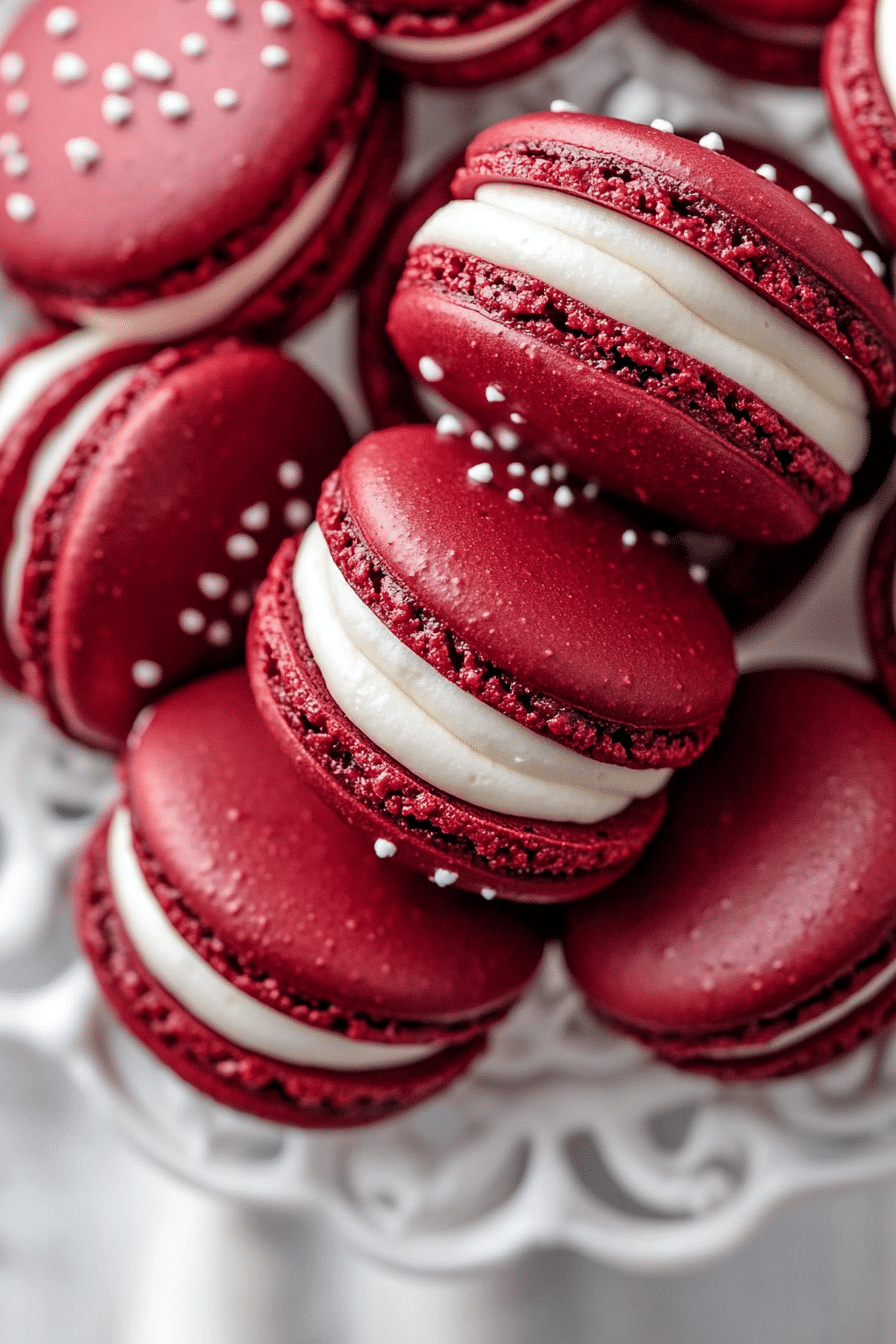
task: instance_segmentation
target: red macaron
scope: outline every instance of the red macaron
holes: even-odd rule
[[[722,732],[703,759],[673,782],[668,821],[638,868],[604,896],[570,911],[564,950],[572,973],[597,1014],[671,1063],[733,1081],[783,1076],[828,1063],[893,1022],[896,1011],[896,725],[867,688],[819,671],[788,669],[749,674],[741,680]]]
[[[844,503],[869,439],[868,415],[886,411],[896,391],[896,308],[877,274],[885,268],[862,235],[842,231],[838,215],[796,169],[791,189],[781,169],[754,149],[745,163],[725,153],[722,138],[710,132],[697,144],[664,130],[583,114],[559,113],[520,117],[492,128],[474,139],[452,189],[456,198],[416,234],[390,317],[389,335],[406,365],[479,422],[509,429],[605,487],[702,530],[765,543],[797,541]]]
[[[139,0],[82,0],[76,9],[36,0],[12,29],[0,55],[0,77],[6,89],[0,112],[0,152],[9,182],[0,221],[0,262],[7,274],[44,312],[59,320],[100,327],[117,340],[169,341],[211,330],[285,334],[315,316],[352,277],[388,210],[388,186],[400,158],[400,107],[394,89],[378,86],[374,65],[357,44],[298,4],[168,0],[147,6]]]
[[[568,900],[601,888],[630,867],[661,821],[667,771],[695,759],[715,734],[736,680],[730,633],[714,603],[681,565],[586,487],[574,491],[557,468],[506,460],[474,434],[470,442],[416,426],[380,431],[357,444],[325,485],[314,526],[302,541],[284,544],[258,594],[248,646],[250,677],[263,716],[290,759],[337,810],[371,835],[378,852],[418,868],[436,881],[514,900],[544,902]]]
[[[147,713],[136,729],[124,765],[125,798],[96,829],[75,879],[75,907],[80,936],[108,1002],[126,1027],[179,1076],[220,1102],[269,1120],[314,1128],[356,1125],[387,1118],[425,1099],[457,1078],[484,1048],[487,1031],[512,1005],[538,966],[542,938],[517,910],[480,904],[434,888],[401,865],[380,863],[363,836],[351,830],[301,782],[260,722],[243,672],[230,672],[181,689]]]
[[[648,26],[669,43],[687,49],[702,60],[738,78],[791,86],[817,86],[825,28],[843,5],[841,0],[690,0],[646,0],[641,9]]]
[[[3,558],[3,621],[0,627],[0,672],[43,704],[57,724],[87,744],[117,750],[143,706],[183,680],[240,660],[253,593],[279,543],[310,519],[322,480],[348,448],[347,432],[332,401],[300,367],[273,349],[242,344],[233,337],[154,352],[144,347],[111,345],[96,333],[83,330],[16,353],[0,379],[0,554]]]

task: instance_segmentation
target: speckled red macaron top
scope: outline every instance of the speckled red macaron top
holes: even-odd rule
[[[336,29],[322,23],[300,3],[236,4],[234,0],[161,0],[148,6],[141,0],[81,0],[72,8],[40,0],[30,7],[6,40],[0,62],[3,92],[0,135],[7,137],[7,166],[6,209],[0,210],[0,260],[12,276],[26,284],[100,295],[202,260],[201,274],[180,274],[181,290],[207,279],[226,258],[231,238],[257,223],[262,237],[331,160],[358,120],[359,61],[357,45]]]
[[[641,866],[598,900],[570,913],[566,947],[571,969],[589,996],[612,1018],[651,1032],[708,1035],[743,1028],[784,1013],[850,973],[896,931],[896,725],[868,693],[831,675],[793,669],[752,674],[742,679],[720,737],[702,760],[673,783],[668,821]]]
[[[854,365],[866,382],[873,406],[886,406],[896,393],[896,311],[886,287],[836,227],[815,214],[805,203],[730,157],[670,133],[616,119],[569,113],[544,113],[518,117],[481,132],[467,149],[467,167],[459,172],[453,186],[454,196],[469,199],[484,182],[505,182],[541,186],[590,200],[657,228],[698,250],[819,336]]]
[[[193,684],[163,701],[137,729],[126,767],[126,784],[136,835],[149,881],[176,928],[222,974],[251,996],[290,1012],[286,1001],[295,994],[309,1007],[304,1017],[311,1022],[316,998],[322,1025],[332,1025],[330,1007],[363,1012],[369,1020],[368,1036],[381,1034],[378,1019],[414,1019],[419,1029],[478,1018],[513,1001],[534,971],[540,958],[541,938],[518,911],[440,889],[402,865],[377,858],[369,837],[350,828],[303,784],[257,715],[244,672],[234,672]]]
[[[317,516],[336,564],[365,602],[398,637],[448,679],[517,720],[584,753],[631,764],[673,764],[692,757],[713,734],[732,692],[735,676],[730,633],[715,603],[682,566],[612,508],[557,483],[537,484],[523,466],[422,425],[378,431],[356,445],[324,487]],[[614,723],[618,732],[596,732],[593,718]]]

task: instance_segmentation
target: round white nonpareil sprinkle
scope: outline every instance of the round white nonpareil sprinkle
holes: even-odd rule
[[[388,859],[393,857],[397,851],[397,846],[392,842],[384,838],[377,838],[374,843],[374,850],[377,857],[384,859]]]
[[[45,20],[45,30],[47,35],[60,38],[68,36],[77,30],[79,21],[75,10],[67,6],[56,6],[49,11]]]
[[[172,90],[165,90],[158,96],[158,108],[162,115],[168,119],[175,121],[184,119],[190,114],[192,107],[189,98],[183,92]]]
[[[217,600],[224,596],[228,590],[230,585],[226,576],[213,572],[206,572],[199,575],[197,585],[203,595],[212,600]]]
[[[170,62],[162,55],[150,49],[140,49],[135,54],[132,61],[132,68],[137,75],[150,81],[162,83],[171,78],[172,70]]]
[[[213,96],[213,100],[216,106],[225,110],[231,110],[236,108],[239,104],[239,96],[234,89],[225,87],[217,89]]]
[[[120,125],[128,121],[133,113],[133,102],[124,95],[113,93],[108,95],[102,100],[101,109],[103,118],[109,125]]]
[[[418,367],[421,377],[427,382],[431,383],[441,381],[444,377],[444,371],[435,360],[428,356],[424,356],[419,360]]]
[[[6,197],[6,210],[9,217],[17,222],[27,222],[33,219],[36,213],[35,204],[31,197],[23,193],[15,192]]]
[[[20,54],[13,52],[6,52],[0,59],[0,77],[5,83],[14,84],[23,76],[25,69],[25,60]]]
[[[180,49],[183,54],[191,58],[196,58],[200,57],[206,53],[208,48],[208,44],[203,34],[192,32],[185,35],[182,39],[180,45]]]
[[[76,172],[85,173],[102,159],[102,150],[97,142],[88,137],[80,136],[68,140],[65,145],[65,152],[71,166]]]
[[[303,499],[295,499],[287,501],[284,510],[284,519],[288,527],[294,530],[304,527],[310,522],[312,515],[312,509],[309,503]]]
[[[15,90],[10,92],[7,96],[5,104],[7,111],[12,115],[18,117],[24,117],[29,110],[30,102],[27,94],[22,90]]]
[[[258,545],[254,538],[245,533],[237,533],[230,536],[225,543],[225,550],[230,558],[236,560],[244,560],[252,558],[258,553]]]
[[[206,625],[206,619],[202,612],[194,608],[186,608],[179,613],[178,620],[179,627],[186,633],[191,635],[200,634]]]
[[[278,480],[284,489],[295,489],[301,484],[303,477],[303,470],[300,464],[293,460],[286,460],[278,467]]]
[[[74,84],[82,81],[88,76],[88,67],[86,61],[76,53],[70,52],[63,52],[56,57],[53,63],[53,76],[56,81],[63,84]]]
[[[225,647],[232,641],[232,628],[226,620],[220,619],[209,624],[205,637],[207,642],[214,647]]]
[[[261,62],[266,68],[273,69],[284,68],[289,65],[290,58],[288,52],[284,47],[272,44],[264,47],[261,52],[260,57]]]
[[[222,22],[231,22],[237,17],[237,7],[233,0],[208,0],[206,7],[207,14],[212,18]]]
[[[26,175],[30,167],[30,160],[26,154],[19,152],[5,155],[3,162],[3,167],[6,174],[13,177],[20,177]]]
[[[103,85],[109,92],[126,93],[133,89],[135,81],[132,72],[124,62],[113,62],[103,71],[102,80]]]
[[[243,511],[240,517],[241,524],[250,531],[259,531],[267,528],[270,518],[270,508],[265,502],[258,502]]]
[[[133,682],[141,688],[150,689],[160,684],[163,676],[163,669],[157,662],[147,659],[141,659],[134,663],[131,670]]]
[[[262,20],[269,28],[285,28],[290,26],[294,17],[292,9],[282,0],[263,0],[260,9]]]

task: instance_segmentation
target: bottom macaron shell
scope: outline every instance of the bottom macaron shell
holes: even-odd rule
[[[647,25],[666,42],[689,51],[703,61],[737,78],[796,87],[818,87],[820,75],[821,42],[816,46],[795,45],[768,37],[761,38],[713,20],[711,15],[678,0],[646,0],[641,10]]]
[[[542,904],[573,900],[600,891],[629,870],[660,825],[666,810],[665,793],[631,803],[622,814],[592,825],[521,820],[476,807],[427,784],[384,753],[346,717],[331,698],[306,643],[292,585],[292,572],[298,540],[283,544],[258,595],[250,627],[247,659],[252,687],[260,713],[286,756],[325,800],[350,823],[395,846],[395,859],[433,877],[440,869],[449,884],[519,902]]]
[[[408,369],[437,352],[442,375],[435,386],[442,395],[484,424],[508,423],[508,416],[521,417],[525,437],[609,490],[652,507],[698,529],[756,542],[793,542],[811,533],[824,513],[842,506],[850,492],[850,478],[825,452],[753,394],[716,371],[640,331],[617,322],[526,275],[432,245],[413,250],[390,312],[389,334]],[[497,414],[485,391],[492,383],[509,391]]]
[[[338,1128],[372,1123],[394,1116],[439,1092],[464,1073],[485,1047],[485,1036],[448,1048],[429,1058],[393,1069],[342,1072],[290,1065],[239,1047],[194,1018],[145,970],[128,939],[111,893],[105,858],[108,824],[97,828],[81,861],[74,889],[75,915],[80,938],[105,997],[125,1027],[168,1067],[201,1092],[230,1107],[275,1122],[307,1128]]]

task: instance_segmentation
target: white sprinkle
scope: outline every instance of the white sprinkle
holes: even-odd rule
[[[820,217],[824,214],[824,208],[817,200],[808,202],[809,207],[814,213]]]
[[[777,170],[773,165],[766,163],[761,163],[756,170],[756,174],[768,181],[773,183],[777,181]]]
[[[258,552],[258,544],[252,537],[244,533],[236,533],[228,538],[225,544],[226,552],[231,559],[242,560],[253,558]]]
[[[481,896],[487,901],[493,900],[497,894],[496,889],[488,887],[483,887],[481,890]],[[555,110],[553,106],[552,104],[552,110]]]
[[[550,467],[546,464],[541,464],[532,471],[532,479],[535,484],[544,487],[550,485],[551,481]]]
[[[594,481],[590,481],[585,484],[582,492],[585,499],[591,501],[598,497],[600,489],[598,482]]]
[[[842,230],[842,236],[853,246],[859,250],[862,246],[863,240],[861,236],[850,230]]]
[[[559,483],[565,481],[568,475],[568,470],[566,466],[560,463],[554,463],[551,467],[551,478]]]
[[[508,499],[512,502],[517,503],[523,501],[524,497],[523,491],[515,487],[508,491]]]
[[[270,509],[266,502],[258,502],[243,511],[240,517],[241,524],[250,531],[261,531],[267,527],[270,519]]]
[[[280,0],[263,0],[260,9],[262,20],[266,26],[273,28],[287,28],[293,23],[293,12],[289,5]]]
[[[724,142],[721,136],[717,133],[713,131],[701,137],[698,142],[700,146],[709,150],[720,152],[724,151]]]
[[[239,96],[235,90],[231,88],[224,87],[216,90],[213,96],[213,100],[216,106],[225,110],[230,110],[235,108],[240,104]]]
[[[289,54],[287,50],[281,46],[277,45],[268,45],[263,48],[260,54],[260,58],[262,65],[269,69],[278,69],[283,68],[289,65]]]
[[[18,153],[21,149],[21,139],[10,131],[0,135],[0,155],[6,156]]]
[[[181,120],[187,117],[192,110],[189,98],[183,92],[172,90],[165,90],[158,96],[158,107],[161,114],[169,120]]]
[[[128,66],[121,62],[113,62],[103,71],[102,78],[103,85],[109,92],[125,93],[130,91],[134,86],[134,78]]]
[[[207,0],[206,9],[207,14],[212,18],[222,22],[228,22],[232,21],[236,18],[237,12],[236,6],[233,0]]]
[[[701,584],[706,582],[709,576],[709,572],[706,567],[700,564],[693,564],[689,566],[688,572],[693,581]]]
[[[441,435],[463,436],[463,426],[460,420],[454,415],[450,413],[445,413],[440,416],[436,425],[436,432]]]
[[[293,530],[297,530],[304,527],[310,522],[313,512],[310,504],[303,499],[295,499],[287,502],[284,508],[284,519],[287,526]]]
[[[446,887],[451,885],[457,881],[458,873],[440,868],[435,871],[433,876],[433,880],[438,887]]]
[[[111,125],[120,125],[128,121],[133,113],[133,104],[130,99],[120,94],[114,93],[106,96],[102,101],[101,110],[104,120]]]
[[[516,450],[520,445],[521,440],[517,434],[507,426],[496,426],[493,430],[493,434],[501,449],[507,452]]]
[[[828,224],[833,226],[836,225],[837,219],[835,213],[830,210],[824,210],[821,217]]]
[[[229,580],[223,575],[212,572],[207,572],[199,575],[197,585],[203,595],[212,600],[220,599],[229,589]]]
[[[198,634],[205,628],[206,619],[202,612],[194,608],[186,608],[179,613],[178,624],[183,631],[190,635]]]
[[[82,136],[73,138],[67,141],[64,148],[70,164],[73,170],[79,173],[85,173],[102,159],[101,147],[91,138]]]
[[[206,632],[206,641],[211,645],[217,647],[225,647],[232,641],[232,630],[230,625],[226,620],[220,619],[211,623]]]
[[[487,433],[481,430],[474,430],[470,436],[470,443],[475,447],[484,450],[490,450],[494,446],[493,441]]]
[[[494,473],[490,464],[485,462],[474,465],[468,468],[467,475],[469,479],[475,482],[486,484],[492,482]]]
[[[15,192],[6,197],[6,211],[10,218],[17,222],[27,222],[34,218],[36,211],[35,204],[31,197],[23,193]]]
[[[651,532],[651,539],[656,545],[664,547],[669,545],[671,539],[669,534],[662,530],[655,530]]]
[[[487,402],[496,403],[503,402],[507,399],[497,386],[493,385],[488,385],[485,390],[485,394]]]
[[[192,58],[196,58],[200,57],[206,53],[208,48],[208,44],[204,36],[197,32],[190,32],[183,37],[180,44],[180,49],[183,55]]]
[[[55,59],[53,65],[53,75],[56,81],[63,84],[71,84],[81,82],[88,75],[88,66],[82,57],[72,52],[65,52],[59,54]]]
[[[135,54],[132,61],[132,68],[136,74],[151,81],[161,83],[166,81],[172,76],[172,68],[168,60],[158,53],[150,49],[140,49]]]
[[[435,383],[442,380],[444,376],[444,370],[437,364],[435,360],[428,356],[424,356],[419,360],[418,367],[421,377],[427,382]]]
[[[134,663],[131,670],[132,678],[136,685],[148,689],[157,686],[162,680],[163,668],[154,660],[142,659]]]
[[[556,99],[551,101],[549,110],[553,113],[562,113],[564,112],[577,113],[581,112],[581,108],[573,103],[562,99]]]
[[[672,123],[666,119],[662,118],[656,118],[650,122],[651,128],[664,132],[674,133],[674,127]]]
[[[886,266],[880,257],[873,250],[867,249],[861,252],[862,257],[877,277],[882,278],[886,273]]]
[[[284,489],[295,489],[300,485],[303,479],[303,467],[295,460],[286,460],[279,465],[278,472],[278,480]]]
[[[521,414],[517,412],[511,412],[510,419],[513,423],[521,425],[527,423],[525,417]]]
[[[30,101],[27,94],[22,90],[14,90],[8,94],[5,104],[7,111],[12,115],[18,117],[22,117],[29,111]]]
[[[62,38],[69,35],[78,29],[78,15],[73,9],[67,6],[57,6],[50,10],[45,19],[45,31],[50,36]]]
[[[4,159],[3,164],[4,170],[7,175],[14,177],[24,176],[29,171],[30,165],[30,161],[27,155],[19,152],[7,155]]]
[[[571,489],[566,485],[561,485],[555,490],[553,498],[555,503],[558,507],[567,508],[571,506],[574,502],[574,495]]]
[[[807,185],[803,184],[794,188],[792,192],[793,196],[800,201],[807,204],[812,200],[812,193],[811,188]]]
[[[377,838],[374,843],[374,851],[378,858],[383,859],[388,859],[393,857],[397,851],[397,846],[392,842],[384,838]]]
[[[25,60],[20,54],[6,51],[0,59],[0,77],[5,83],[14,84],[21,78],[25,70]]]
[[[252,597],[251,593],[245,590],[238,590],[232,596],[230,600],[229,605],[231,612],[238,617],[244,615],[250,610],[252,603]]]
[[[628,548],[635,546],[637,542],[637,534],[634,529],[628,529],[623,532],[621,540],[623,545]]]
[[[523,477],[526,473],[526,468],[524,464],[520,462],[515,461],[508,464],[507,470],[509,475],[513,477]]]

